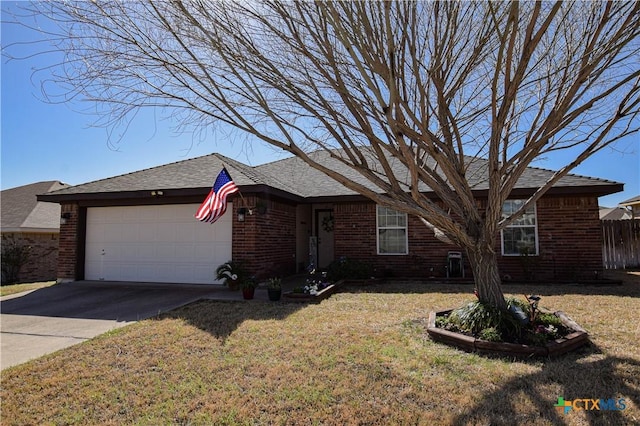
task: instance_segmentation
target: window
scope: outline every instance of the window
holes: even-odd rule
[[[408,253],[407,228],[407,216],[406,214],[387,207],[377,206],[377,240],[378,254],[389,255],[402,255]]]
[[[537,222],[535,205],[527,209],[522,216],[517,219],[509,226],[502,230],[502,254],[508,256],[512,255],[515,256],[526,254],[533,255],[538,255],[537,230]],[[503,218],[510,216],[524,204],[524,200],[507,200],[503,206],[502,214]]]

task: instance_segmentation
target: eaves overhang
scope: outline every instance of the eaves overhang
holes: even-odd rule
[[[82,206],[136,205],[141,204],[168,204],[195,203],[202,202],[211,189],[210,187],[202,187],[198,188],[167,189],[159,188],[150,190],[99,192],[55,194],[41,194],[37,196],[38,201],[66,204],[71,203],[76,203]],[[270,197],[276,197],[295,202],[304,202],[303,197],[266,185],[265,184],[239,186],[240,192],[248,194],[258,194]]]
[[[166,204],[197,203],[202,201],[210,191],[211,187],[201,187],[197,188],[165,189],[142,190],[132,191],[49,194],[41,194],[37,196],[38,201],[61,203],[77,203],[83,206],[133,205],[142,204]],[[269,197],[275,197],[295,203],[330,203],[367,201],[368,197],[358,194],[332,195],[305,197],[264,184],[238,186],[242,194],[258,194]],[[581,186],[555,186],[546,191],[545,196],[571,196],[584,195],[600,197],[623,191],[624,187],[622,183],[611,182],[604,184]],[[516,188],[509,194],[509,198],[522,197],[527,197],[535,193],[538,188]],[[488,189],[472,190],[474,197],[481,199],[488,196]],[[434,191],[425,191],[424,194],[429,198],[435,200],[439,199]]]

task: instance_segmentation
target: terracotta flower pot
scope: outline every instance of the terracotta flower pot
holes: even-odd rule
[[[252,288],[243,288],[242,290],[243,298],[246,300],[250,300],[254,298],[255,288],[251,287]]]

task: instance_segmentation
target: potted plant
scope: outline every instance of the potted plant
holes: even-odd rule
[[[216,270],[216,280],[222,280],[226,286],[228,286],[230,290],[236,290],[240,288],[240,283],[246,280],[247,276],[247,271],[245,267],[241,262],[235,261],[229,261],[219,266]]]
[[[239,285],[245,300],[250,300],[254,298],[255,289],[257,286],[257,282],[254,277],[249,277],[241,281]]]
[[[270,301],[276,301],[280,300],[282,292],[282,280],[279,278],[270,278],[267,283],[268,296]]]

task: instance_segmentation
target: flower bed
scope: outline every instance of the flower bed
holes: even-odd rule
[[[313,290],[309,292],[290,291],[283,294],[284,299],[288,301],[299,302],[312,302],[317,303],[327,298],[331,295],[336,292],[339,287],[343,284],[342,280],[333,284],[329,284],[319,290]]]
[[[517,357],[554,357],[576,349],[588,343],[588,333],[564,313],[560,311],[554,313],[560,320],[564,326],[572,331],[567,335],[549,342],[542,346],[501,342],[493,342],[484,340],[468,335],[436,327],[436,317],[450,315],[452,309],[429,313],[427,331],[430,337],[435,341],[451,345],[466,351]]]

